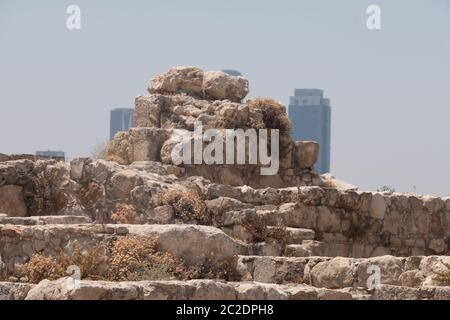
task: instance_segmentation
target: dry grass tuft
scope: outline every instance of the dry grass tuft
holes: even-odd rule
[[[82,279],[117,281],[138,281],[208,279],[223,279],[229,281],[238,281],[240,276],[237,270],[237,257],[223,260],[210,259],[200,265],[192,266],[186,266],[183,260],[169,253],[158,251],[158,242],[154,237],[140,236],[126,236],[114,241],[110,247],[98,246],[84,253],[76,247],[73,256],[68,256],[62,252],[55,258],[46,257],[39,253],[34,255],[25,267],[25,273],[31,283],[38,283],[45,279],[54,280],[69,276],[67,270],[69,266],[77,266],[80,270]]]
[[[107,148],[106,153],[105,160],[112,161],[116,162],[122,165],[127,165],[131,163],[133,158],[133,147],[129,141],[129,136],[127,132],[118,132],[110,142]]]
[[[77,266],[80,270],[82,279],[104,279],[101,275],[102,266],[107,262],[106,249],[104,246],[96,246],[90,250],[83,252],[77,247],[75,248],[72,256],[67,255],[61,251],[55,258],[47,257],[40,253],[33,255],[30,260],[25,266],[25,274],[31,283],[38,283],[44,279],[53,280],[68,276],[67,270],[69,266]]]
[[[32,256],[29,262],[25,266],[25,272],[26,276],[31,283],[38,283],[45,279],[52,280],[56,280],[62,277],[66,276],[66,270],[69,265],[66,265],[65,261],[61,261],[60,259],[57,259],[46,257],[40,253]]]
[[[205,203],[196,192],[190,192],[175,190],[170,190],[161,195],[161,202],[165,205],[169,205],[173,208],[175,216],[179,218],[185,222],[189,222],[194,220],[202,224],[211,224],[211,216],[208,211]]]
[[[271,129],[278,129],[282,132],[290,132],[291,128],[291,124],[289,119],[287,115],[286,109],[283,105],[272,99],[266,98],[257,98],[249,102],[249,107],[261,110],[263,116],[263,120],[266,128]]]
[[[111,251],[111,256],[108,274],[108,279],[112,281],[130,281],[153,280],[161,280],[176,279],[178,275],[182,273],[182,261],[168,253],[158,252],[157,248],[158,244],[157,240],[151,237],[139,236],[129,236],[120,239],[114,242]]]
[[[122,203],[117,203],[119,204],[114,204],[111,211],[111,221],[116,224],[140,224],[141,220],[139,216],[136,212],[135,208],[131,205],[126,204]]]

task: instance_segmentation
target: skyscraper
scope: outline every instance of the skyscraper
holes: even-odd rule
[[[226,69],[221,71],[229,75],[234,76],[242,76],[242,73],[236,70],[230,69]]]
[[[292,123],[292,135],[293,140],[312,140],[319,143],[319,158],[316,167],[317,171],[322,174],[330,171],[330,167],[331,113],[330,100],[325,98],[323,90],[317,89],[295,89],[294,96],[290,97],[290,101],[288,109],[289,117]]]
[[[122,131],[128,131],[132,127],[134,123],[134,109],[130,108],[118,108],[111,110],[110,121],[110,139],[112,139],[117,132]]]

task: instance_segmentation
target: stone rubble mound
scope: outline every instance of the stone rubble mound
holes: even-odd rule
[[[272,123],[263,120],[274,101],[242,102],[248,93],[248,80],[218,72],[205,72],[195,67],[177,67],[150,80],[149,96],[136,97],[136,127],[117,135],[111,143],[106,160],[78,158],[69,162],[20,156],[3,156],[0,160],[0,300],[75,300],[79,299],[150,300],[180,299],[189,300],[221,299],[234,300],[268,299],[299,300],[388,300],[405,299],[450,300],[450,199],[410,194],[362,191],[329,175],[320,176],[313,170],[319,149],[315,142],[295,142],[290,139],[285,113],[279,113]],[[278,176],[264,178],[251,165],[174,165],[168,156],[174,144],[192,130],[196,118],[211,128],[280,128],[281,162]],[[102,264],[96,277],[84,276],[76,286],[68,274],[50,280],[36,272],[30,274],[31,261],[37,257],[47,262],[62,256],[88,255],[95,248],[106,248],[102,253],[107,261],[112,261],[114,243],[129,238],[154,240],[157,245],[156,257],[175,257],[188,270],[197,271],[191,275],[168,278],[165,269],[153,267],[131,279],[113,281],[107,277],[108,265]],[[373,270],[379,270],[379,283],[375,282]],[[130,248],[126,250],[133,253],[140,248]]]
[[[242,77],[238,77],[215,71],[204,73],[201,69],[193,67],[177,67],[157,76],[150,82],[149,89],[150,95],[136,97],[135,120],[135,127],[127,132],[121,132],[116,135],[110,146],[107,159],[127,165],[137,161],[157,161],[169,165],[173,164],[172,153],[174,146],[193,134],[196,120],[201,122],[204,130],[208,129],[280,129],[280,162],[278,175],[262,176],[257,165],[211,165],[207,166],[189,165],[182,165],[184,176],[202,176],[215,182],[237,186],[248,185],[256,188],[292,186],[321,185],[322,181],[313,168],[318,156],[318,143],[310,141],[302,141],[296,142],[291,140],[289,130],[290,123],[284,107],[277,102],[270,99],[257,99],[243,103],[242,99],[248,94],[248,81]],[[248,144],[245,149],[248,156]]]

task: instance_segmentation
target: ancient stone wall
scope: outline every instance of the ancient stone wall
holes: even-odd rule
[[[244,78],[228,76],[220,72],[204,72],[198,68],[180,67],[155,77],[150,83],[148,96],[136,97],[136,128],[117,134],[109,146],[107,160],[77,158],[69,162],[0,155],[0,282],[0,295],[0,299],[251,299],[445,299],[450,300],[450,199],[412,194],[360,191],[356,187],[327,175],[318,176],[314,169],[318,153],[318,144],[311,141],[291,142],[288,133],[290,125],[283,106],[267,98],[242,103],[248,92],[248,83]],[[147,241],[155,241],[154,253],[162,257],[167,254],[191,268],[201,270],[192,281],[169,280],[153,265],[151,277],[144,272],[132,281],[97,281],[85,276],[78,287],[70,286],[70,277],[32,285],[26,269],[34,257],[50,260],[80,252],[87,257],[94,247],[110,248],[118,241],[139,236],[138,246]],[[231,129],[242,128],[280,129],[280,169],[278,175],[265,177],[260,174],[260,165],[175,165],[171,153],[176,144],[193,135],[194,123],[200,119],[205,128]],[[96,279],[102,279],[111,262],[110,249],[105,249],[106,260],[96,271]],[[375,266],[380,272],[380,284],[374,287],[368,276]],[[212,265],[221,271],[205,270]]]

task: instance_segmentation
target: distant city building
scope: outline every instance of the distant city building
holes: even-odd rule
[[[113,139],[115,134],[120,131],[127,131],[134,126],[134,109],[130,108],[117,108],[112,110],[111,109],[110,122],[110,139]]]
[[[317,171],[321,174],[330,172],[330,151],[331,147],[330,143],[331,137],[331,108],[329,99],[324,98],[323,90],[315,89],[295,89],[295,94],[290,99],[288,110],[289,117],[292,123],[292,136],[293,140],[312,140],[318,142],[320,147],[319,158],[316,167]]]
[[[236,70],[227,69],[225,70],[221,70],[225,73],[233,76],[242,76],[242,72],[241,74],[240,72]]]
[[[64,159],[65,161],[65,152],[61,151],[56,151],[48,150],[46,151],[36,151],[36,156],[40,156],[47,157],[55,159]]]

